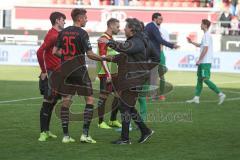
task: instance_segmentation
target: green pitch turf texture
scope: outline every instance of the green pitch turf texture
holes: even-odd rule
[[[0,66],[0,160],[57,160],[70,160],[79,159],[86,160],[90,159],[97,160],[121,160],[125,159],[134,160],[237,160],[240,156],[240,74],[218,73],[212,73],[212,79],[223,91],[228,97],[221,107],[217,105],[218,97],[209,89],[205,86],[203,90],[199,105],[183,103],[193,96],[196,77],[194,72],[168,72],[166,76],[167,81],[172,83],[174,87],[172,91],[168,94],[166,102],[150,102],[147,104],[149,121],[147,125],[156,132],[151,139],[144,144],[138,144],[139,132],[135,130],[130,133],[131,140],[134,144],[121,146],[110,144],[110,141],[117,139],[120,134],[113,130],[106,130],[97,128],[98,119],[94,119],[91,125],[90,133],[93,138],[97,140],[97,144],[80,144],[79,139],[82,129],[82,122],[72,122],[69,129],[71,136],[77,140],[77,143],[67,144],[61,144],[62,135],[62,131],[59,119],[53,114],[50,128],[51,126],[51,131],[59,136],[56,140],[51,139],[46,142],[38,142],[39,132],[39,112],[41,104],[41,100],[38,88],[38,77],[39,71],[38,67],[30,67]],[[83,102],[76,98],[72,109],[75,113],[83,110]],[[110,115],[106,115],[105,120],[107,121]]]

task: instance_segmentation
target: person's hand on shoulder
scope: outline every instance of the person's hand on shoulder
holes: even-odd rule
[[[98,39],[98,43],[103,43],[107,44],[109,41],[107,38],[101,37]]]

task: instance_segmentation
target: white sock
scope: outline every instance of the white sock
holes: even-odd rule
[[[199,96],[195,96],[194,99],[199,99]]]
[[[223,96],[224,95],[221,91],[218,95],[219,96]]]

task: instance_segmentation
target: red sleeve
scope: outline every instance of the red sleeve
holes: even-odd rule
[[[107,45],[108,44],[104,43],[99,42],[98,44],[99,54],[101,56],[108,54],[107,53]],[[107,40],[107,38],[103,36],[102,38],[106,38]]]
[[[40,47],[37,52],[37,56],[38,62],[40,66],[41,70],[42,73],[46,73],[46,69],[44,63],[44,42]]]
[[[48,33],[45,38],[44,41],[44,50],[49,49],[54,47],[57,37],[57,35],[49,33]]]
[[[107,54],[107,47],[108,47],[106,43],[104,43],[98,42],[99,55],[102,56],[106,56]],[[103,66],[103,62],[101,62],[104,70],[105,70],[105,74],[106,72],[105,76],[109,77],[109,73],[107,73],[107,71],[104,65]],[[102,38],[109,39],[105,36],[100,37]]]
[[[52,47],[53,47],[53,46],[55,42],[55,38],[54,37],[56,36],[51,35],[51,34],[49,31],[45,38],[43,43],[38,50],[37,53],[38,62],[40,66],[42,73],[46,73],[45,61],[44,56],[46,50]]]

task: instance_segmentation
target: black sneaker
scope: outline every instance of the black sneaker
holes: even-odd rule
[[[138,143],[143,143],[153,135],[154,131],[153,130],[149,130],[149,132],[145,134],[144,133],[138,141]]]
[[[115,141],[112,141],[112,144],[119,144],[120,145],[131,144],[131,143],[129,140],[125,140],[119,139]]]

